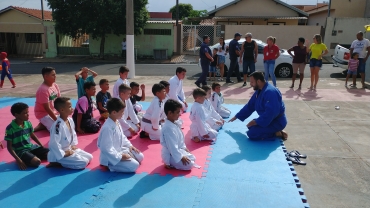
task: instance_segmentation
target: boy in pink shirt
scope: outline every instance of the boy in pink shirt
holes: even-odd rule
[[[35,132],[40,130],[47,129],[49,132],[52,125],[56,119],[56,112],[54,108],[54,101],[56,98],[61,96],[59,88],[57,84],[55,83],[56,79],[56,73],[54,67],[44,67],[42,70],[42,75],[45,81],[41,84],[36,93],[36,99],[34,111],[36,117],[40,122],[34,129]]]

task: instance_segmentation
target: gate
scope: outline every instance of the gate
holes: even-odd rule
[[[209,46],[211,46],[219,42],[219,38],[222,37],[221,32],[221,25],[210,25],[212,26],[206,25],[182,25],[182,54],[194,55],[198,55],[200,47],[203,41],[203,37],[204,35],[208,35],[210,37],[210,41]]]

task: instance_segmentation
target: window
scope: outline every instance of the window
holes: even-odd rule
[[[235,22],[231,21],[233,22],[227,21],[219,21],[218,20],[217,25],[238,25],[238,22]]]
[[[144,35],[171,35],[171,29],[144,29]]]
[[[41,33],[25,33],[26,43],[42,43]]]
[[[285,25],[285,22],[268,22],[267,25]]]
[[[253,25],[253,22],[240,22],[240,25]]]

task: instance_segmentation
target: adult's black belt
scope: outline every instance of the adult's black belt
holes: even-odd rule
[[[142,120],[143,122],[147,123],[152,124],[151,120],[147,119],[143,117]]]

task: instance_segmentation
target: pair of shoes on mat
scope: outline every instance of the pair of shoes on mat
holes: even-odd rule
[[[288,153],[286,153],[286,158],[287,160],[293,162],[291,163],[302,165],[306,165],[306,162],[300,160],[300,158],[307,158],[307,155],[299,153],[297,150],[294,150]]]

